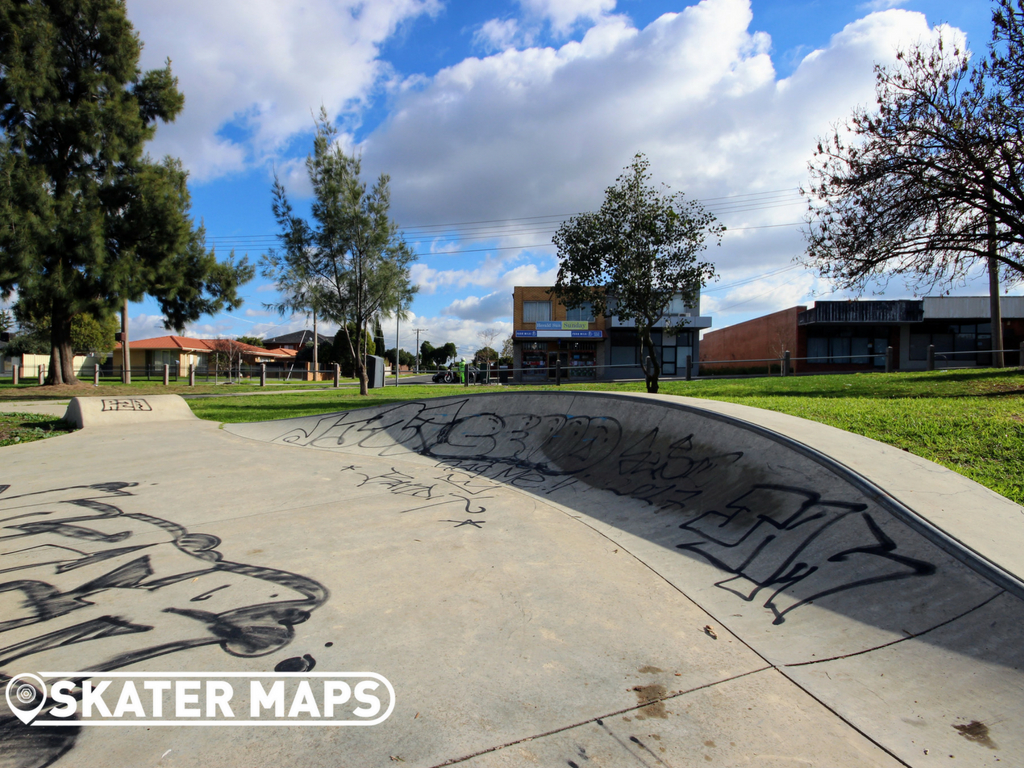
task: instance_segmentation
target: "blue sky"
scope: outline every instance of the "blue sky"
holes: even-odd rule
[[[481,346],[481,330],[510,331],[512,286],[550,284],[558,263],[549,239],[562,216],[599,207],[605,190],[639,150],[648,155],[656,180],[701,201],[730,229],[721,246],[706,252],[721,276],[704,293],[702,309],[718,327],[832,294],[829,286],[792,260],[802,252],[800,187],[817,137],[873,96],[873,63],[892,63],[897,50],[944,35],[983,53],[991,32],[988,3],[939,0],[877,0],[860,4],[822,0],[706,0],[698,5],[644,0],[529,0],[502,3],[429,0],[374,0],[370,2],[247,0],[128,1],[129,15],[145,43],[143,66],[156,67],[169,57],[187,103],[176,123],[160,127],[149,151],[180,157],[189,170],[194,216],[205,223],[210,246],[258,261],[278,233],[269,207],[272,178],[277,172],[300,210],[309,205],[304,160],[312,145],[313,113],[324,105],[341,130],[344,145],[362,156],[364,177],[391,174],[394,215],[420,257],[412,275],[420,287],[409,323],[435,344],[454,340],[466,354]],[[276,335],[309,325],[303,316],[281,317],[263,307],[278,298],[273,283],[259,276],[242,290],[246,303],[239,311],[203,318],[185,332],[198,336]],[[130,308],[133,338],[164,335],[156,304],[146,301]],[[892,286],[889,295],[910,295],[902,286]],[[403,333],[403,347],[414,347],[412,336]],[[980,282],[963,291],[986,293]]]

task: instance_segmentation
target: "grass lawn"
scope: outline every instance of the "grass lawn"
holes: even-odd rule
[[[0,447],[43,439],[66,433],[71,430],[71,426],[60,419],[47,415],[16,413],[6,413],[0,412]]]
[[[948,467],[1024,505],[1024,373],[1015,369],[981,369],[946,372],[812,376],[662,382],[661,393],[729,401],[818,421],[899,447]],[[99,391],[88,384],[78,388],[49,388],[0,386],[0,412],[5,400],[68,398],[75,395],[212,394],[252,395],[190,399],[190,406],[199,417],[224,423],[279,419],[470,392],[508,392],[511,388],[449,385],[405,385],[374,390],[362,398],[355,387],[334,388],[321,382],[289,387],[268,386],[265,390],[248,384],[188,387],[136,382],[128,388],[118,384],[102,385]],[[643,382],[563,385],[562,390],[643,392]],[[512,391],[555,389],[551,386],[517,387]],[[281,389],[307,389],[298,394],[273,394]],[[21,438],[21,442],[45,434],[28,431]],[[18,422],[30,423],[32,417],[17,415]],[[46,417],[37,417],[55,426],[60,423]]]
[[[660,393],[730,401],[818,421],[902,448],[961,473],[1020,504],[1024,504],[1024,374],[1015,369],[886,374],[864,374],[663,382]],[[411,385],[373,390],[365,399],[350,389],[290,395],[194,400],[189,403],[199,417],[225,422],[257,421],[301,416],[395,402],[471,392],[510,391],[499,387],[470,387],[430,385]],[[563,385],[562,389],[645,392],[643,383]],[[529,389],[554,389],[545,385]]]
[[[212,394],[221,395],[241,393],[272,393],[282,390],[307,389],[311,390],[332,388],[332,382],[310,382],[296,381],[278,384],[269,381],[265,388],[260,388],[258,378],[254,384],[250,379],[240,383],[205,383],[200,377],[195,387],[189,387],[186,380],[176,383],[172,381],[167,387],[163,386],[162,379],[147,380],[138,378],[129,385],[124,385],[117,381],[101,381],[99,388],[94,387],[91,380],[84,380],[77,386],[41,387],[34,380],[30,383],[21,383],[15,388],[8,378],[0,384],[0,409],[4,401],[21,401],[64,400],[77,396],[111,396],[116,397],[167,394],[178,394],[186,397],[199,394]],[[355,379],[341,379],[343,385],[356,385]]]

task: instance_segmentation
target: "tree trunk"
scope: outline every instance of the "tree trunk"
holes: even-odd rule
[[[312,313],[313,325],[313,353],[314,381],[318,381],[319,366],[318,349],[318,340],[317,315],[315,308]]]
[[[994,215],[988,214],[988,262],[990,301],[992,360],[994,367],[1000,368],[1004,367],[1003,341],[998,268],[996,226]]]
[[[645,375],[645,380],[647,392],[654,394],[658,393],[659,386],[660,368],[655,347],[654,347],[649,325],[645,325],[641,331],[641,362]],[[647,362],[648,358],[652,364],[648,367]],[[648,357],[648,350],[650,354]]]
[[[347,322],[343,322],[342,326],[345,330],[345,335],[348,342],[349,348],[353,355],[353,359],[356,374],[360,382],[360,395],[368,395],[368,379],[365,364],[365,343],[366,335],[365,330],[361,337],[359,334],[360,325],[358,321],[354,323],[357,331],[357,337],[354,344],[349,331]]]
[[[75,384],[79,383],[74,371],[71,337],[71,317],[62,303],[56,300],[52,303],[51,316],[51,353],[49,366],[45,381],[47,385]]]

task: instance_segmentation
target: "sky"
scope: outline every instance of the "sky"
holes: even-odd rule
[[[990,35],[990,5],[974,0],[707,0],[693,5],[662,0],[471,0],[290,0],[127,0],[129,16],[144,43],[143,69],[170,64],[187,102],[176,122],[160,126],[147,151],[180,158],[189,172],[193,215],[221,259],[232,253],[256,263],[278,240],[270,203],[273,178],[281,178],[298,212],[308,212],[310,188],[304,162],[312,147],[314,113],[325,107],[347,150],[362,157],[363,178],[371,184],[382,172],[390,176],[393,215],[418,257],[411,274],[419,290],[400,331],[402,348],[415,349],[415,328],[436,346],[452,340],[467,356],[482,346],[486,330],[510,334],[513,286],[553,284],[558,262],[550,237],[567,215],[599,208],[605,192],[638,151],[647,155],[656,182],[699,202],[728,228],[720,245],[711,244],[702,256],[715,264],[718,277],[702,293],[701,311],[717,328],[816,299],[845,298],[795,260],[805,250],[801,229],[806,204],[800,194],[817,139],[859,105],[874,104],[874,64],[893,64],[898,50],[944,37],[984,54]],[[185,330],[187,336],[273,336],[311,326],[304,315],[282,316],[265,306],[281,300],[274,283],[259,272],[241,291],[246,303],[237,311],[207,316]],[[166,335],[155,301],[130,305],[131,338]],[[988,285],[980,280],[958,292],[985,295]],[[895,284],[884,295],[909,298],[909,289]],[[389,347],[395,344],[394,320],[383,323]]]

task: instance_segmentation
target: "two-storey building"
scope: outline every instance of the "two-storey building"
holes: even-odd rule
[[[560,362],[563,378],[573,381],[619,378],[638,378],[643,376],[639,338],[633,321],[622,321],[614,313],[614,298],[609,303],[610,317],[595,316],[589,303],[571,310],[553,296],[551,287],[517,286],[514,290],[513,339],[515,380],[526,383],[553,381]],[[680,297],[671,302],[664,317],[651,332],[663,376],[684,375],[687,355],[691,358],[694,374],[699,356],[699,330],[711,326],[711,318],[699,316],[699,306],[691,307]],[[682,317],[686,322],[685,330],[670,334],[665,328],[677,323]]]

